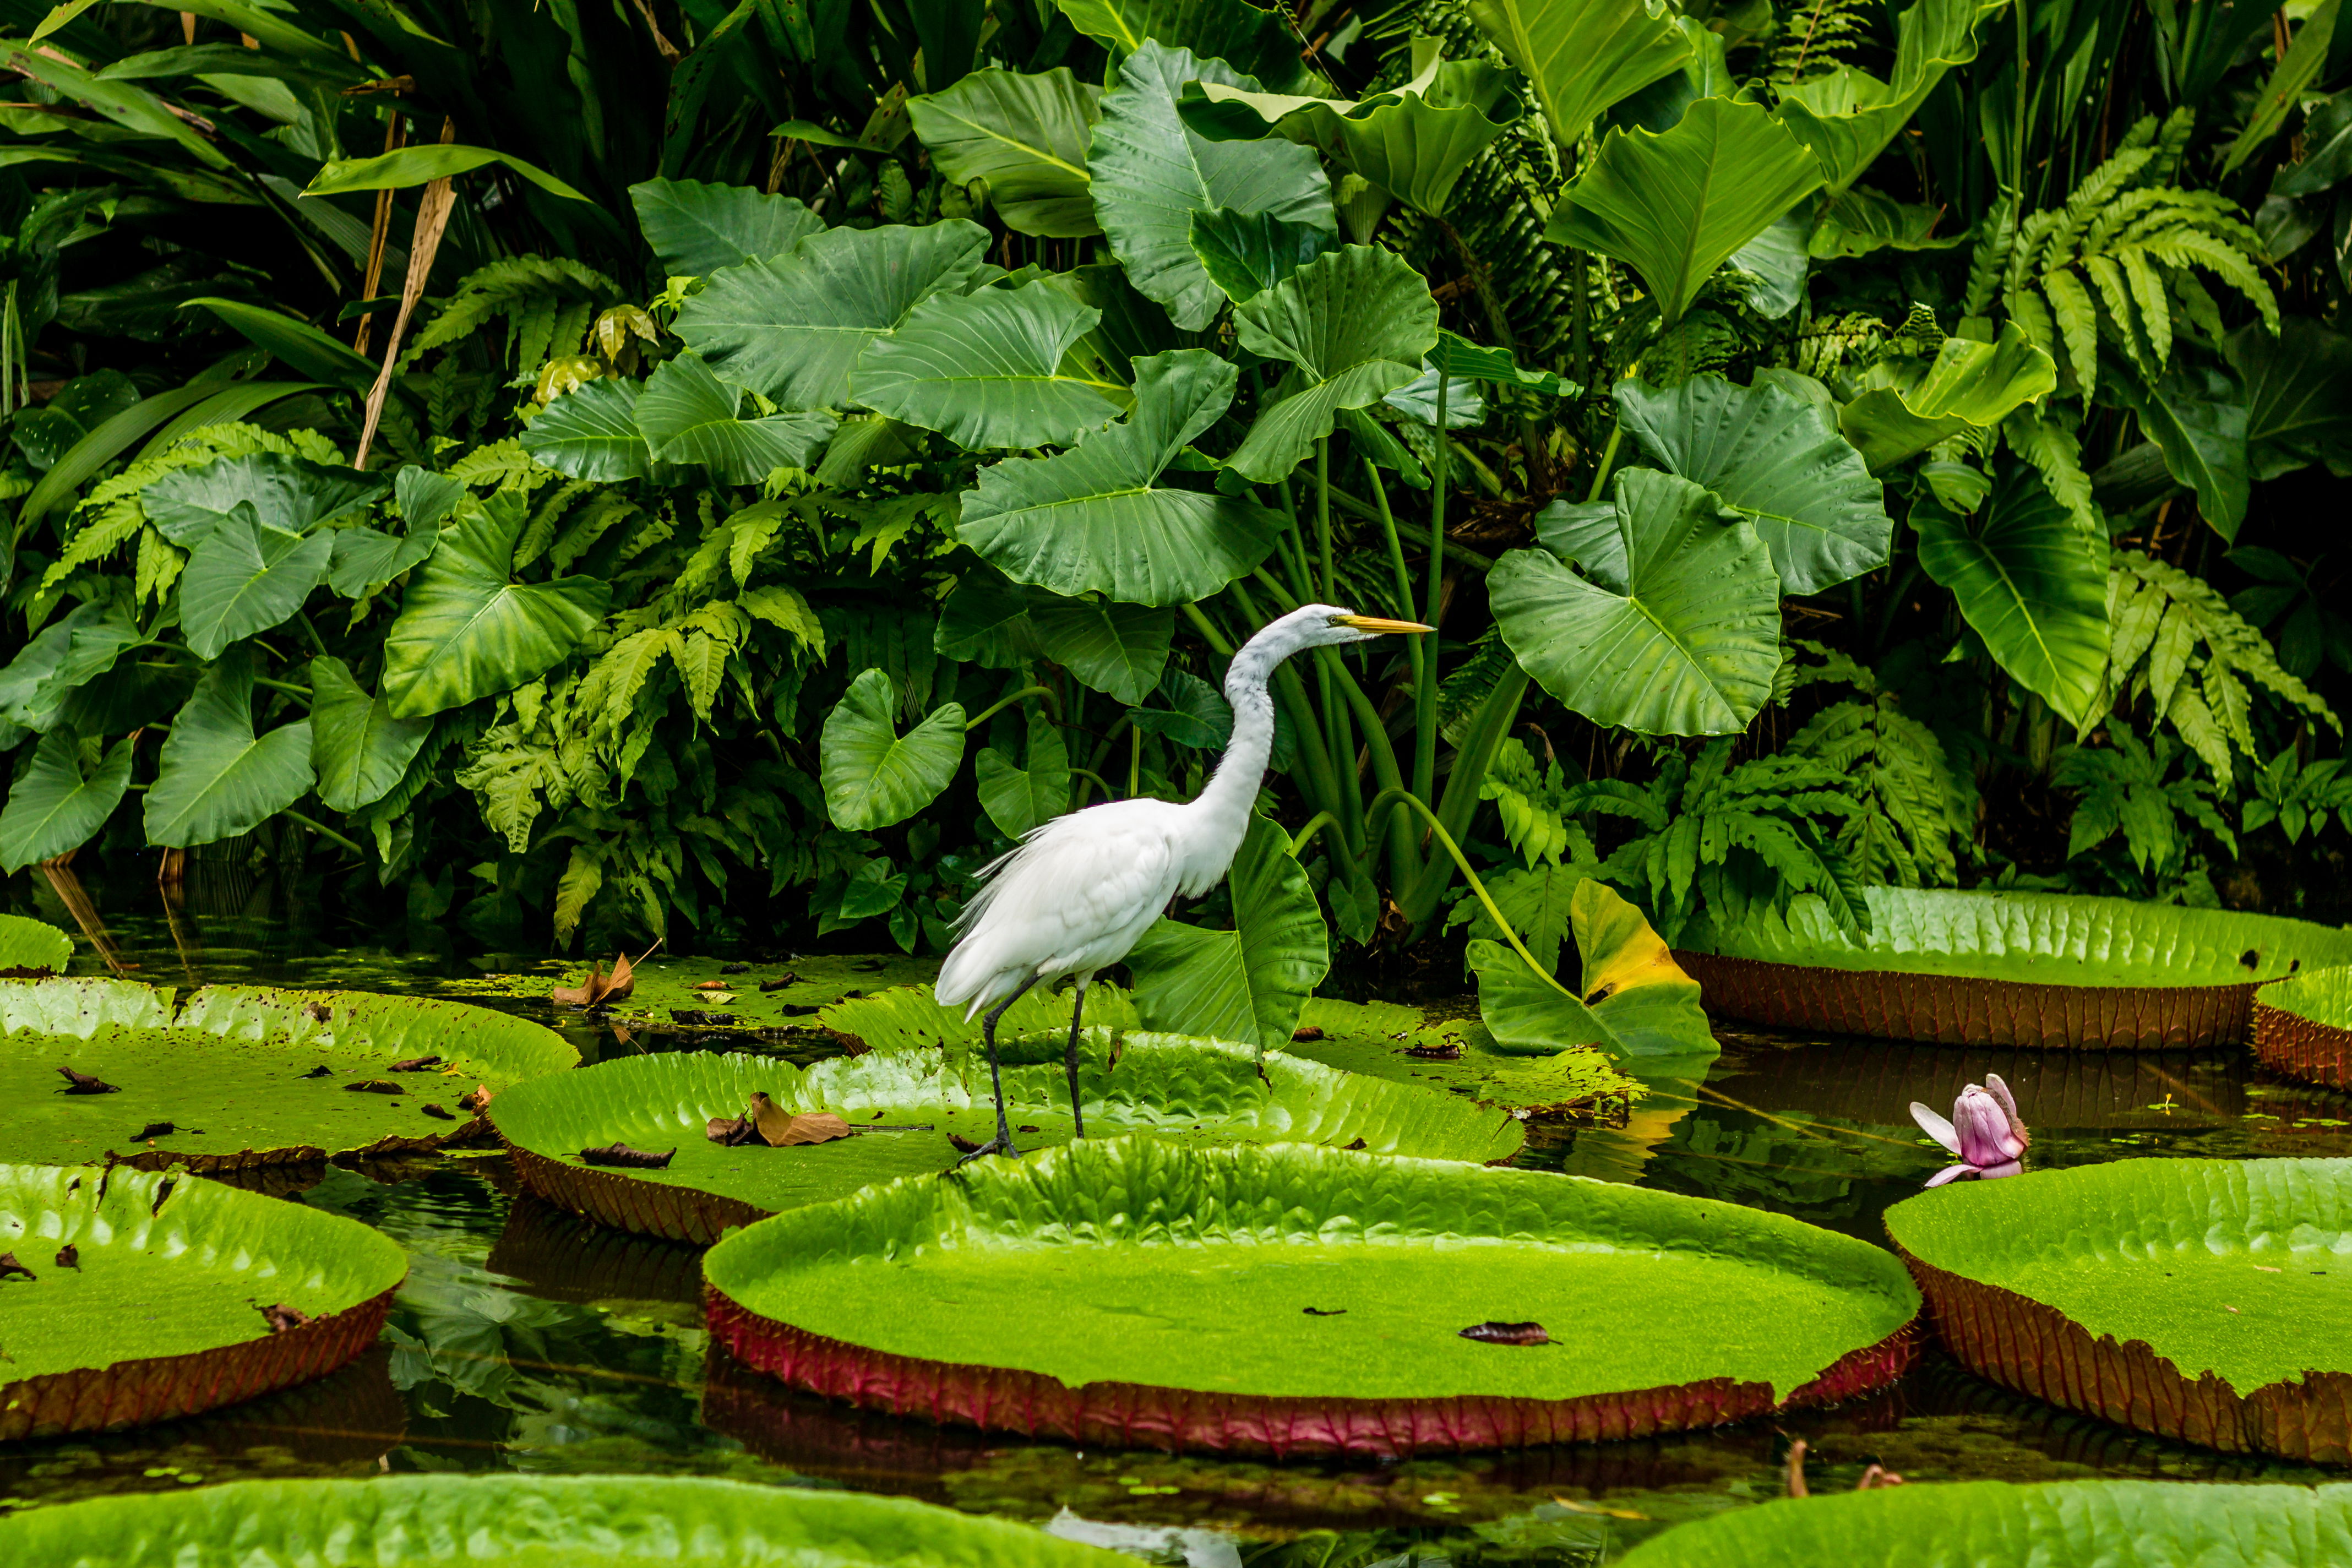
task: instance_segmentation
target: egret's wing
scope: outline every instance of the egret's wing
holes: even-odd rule
[[[959,942],[944,965],[934,992],[948,1005],[993,991],[992,979],[1032,973],[1042,965],[1076,969],[1105,945],[1132,941],[1172,896],[1179,871],[1179,857],[1166,803],[1133,800],[1072,814],[1045,825],[1004,860],[968,910]],[[1123,948],[1096,962],[1116,962]]]

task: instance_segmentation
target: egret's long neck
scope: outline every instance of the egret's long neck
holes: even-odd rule
[[[1201,858],[1213,857],[1220,870],[1238,847],[1247,829],[1249,816],[1269,761],[1275,729],[1275,706],[1267,686],[1276,668],[1292,652],[1291,639],[1260,635],[1235,652],[1224,680],[1224,692],[1234,717],[1230,740],[1211,781],[1188,808],[1202,826],[1196,842]]]

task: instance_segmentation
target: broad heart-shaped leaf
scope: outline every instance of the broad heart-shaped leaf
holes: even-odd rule
[[[636,425],[635,410],[641,390],[638,383],[627,379],[599,378],[559,397],[536,416],[520,436],[522,448],[538,462],[574,478],[606,483],[652,477],[655,469],[651,450]]]
[[[915,306],[936,291],[961,292],[982,264],[988,231],[960,218],[917,227],[887,226],[866,230],[835,228],[806,237],[786,256],[759,259],[710,275],[702,291],[687,300],[675,324],[678,335],[723,375],[792,409],[835,408],[847,401],[850,374],[868,343],[898,328]]]
[[[1517,952],[1503,943],[1480,940],[1468,944],[1467,960],[1478,977],[1481,1016],[1499,1047],[1508,1050],[1551,1054],[1576,1045],[1600,1045],[1621,1058],[1682,1058],[1715,1054],[1718,1048],[1700,1004],[1700,986],[1677,965],[1667,947],[1633,906],[1596,879],[1580,882],[1570,899],[1570,921],[1583,971],[1578,996],[1567,995],[1537,973]]]
[[[1066,67],[1031,76],[992,68],[969,73],[942,92],[908,99],[907,108],[915,132],[930,153],[935,167],[958,184],[984,179],[991,207],[1016,232],[1044,237],[1083,237],[1097,234],[1087,163],[1091,130],[1099,113],[1100,88],[1078,81]]]
[[[721,380],[699,356],[688,351],[658,365],[639,392],[634,412],[636,427],[656,461],[705,466],[723,484],[757,484],[779,468],[805,468],[834,431],[837,420],[824,412],[782,413],[748,420],[739,417],[741,389]]]
[[[358,598],[423,563],[438,545],[438,529],[435,522],[413,523],[404,538],[361,526],[334,531],[327,580],[333,592],[348,598]]]
[[[1815,406],[1785,389],[1766,384],[1742,389],[1717,374],[1705,374],[1662,392],[1631,380],[1619,384],[1614,395],[1623,426],[1660,466],[1706,488],[1747,515],[1769,549],[1784,594],[1810,595],[1882,565],[1887,561],[1894,526],[1885,510],[1882,486],[1872,478],[1858,451],[1836,432]]]
[[[45,733],[58,721],[72,693],[111,669],[122,654],[146,641],[123,603],[83,603],[36,636],[0,673],[0,721]]]
[[[1954,593],[1963,616],[2001,668],[2069,721],[2080,725],[2098,700],[2106,667],[2109,635],[2105,562],[2094,555],[2065,506],[2050,494],[2038,476],[2021,466],[2007,468],[1997,482],[1990,502],[1969,521],[1954,518],[1937,506],[1915,503],[1910,519],[1919,534],[1919,563],[1929,577]]]
[[[1328,184],[1314,151],[1283,141],[1214,142],[1184,126],[1177,105],[1185,84],[1198,80],[1255,91],[1261,84],[1215,58],[1199,58],[1184,49],[1150,40],[1120,66],[1118,85],[1106,94],[1092,139],[1089,161],[1097,216],[1136,289],[1164,306],[1177,328],[1195,331],[1207,326],[1226,300],[1191,247],[1191,214],[1215,208],[1270,215],[1279,219],[1337,230]]]
[[[1018,766],[995,748],[983,748],[975,760],[976,781],[982,806],[1002,833],[1015,840],[1069,808],[1071,773],[1067,750],[1060,727],[1040,705],[1030,704],[1026,715],[1026,763]]]
[[[187,703],[175,716],[162,749],[158,776],[144,797],[144,829],[149,844],[178,847],[208,843],[247,833],[299,800],[312,787],[311,722],[306,719],[256,736],[251,710],[254,672],[248,649],[232,650],[205,672]]]
[[[1167,465],[1228,407],[1238,378],[1235,365],[1204,350],[1178,350],[1137,363],[1136,408],[1128,419],[1050,458],[1010,458],[981,470],[978,486],[963,495],[958,537],[1009,577],[1071,597],[1096,591],[1129,605],[1167,605],[1205,597],[1255,566],[1270,552],[1283,524],[1273,513],[1245,499],[1160,484]]]
[[[435,530],[468,494],[465,484],[446,475],[432,472],[409,464],[399,470],[394,479],[394,508],[411,531]]]
[[[1709,97],[1694,102],[1676,124],[1663,134],[1617,129],[1610,131],[1598,154],[1555,208],[1546,237],[1612,256],[1639,271],[1667,323],[1677,321],[1703,282],[1718,266],[1822,184],[1821,167],[1810,153],[1762,107]]]
[[[828,811],[835,826],[856,833],[902,822],[928,806],[951,781],[961,761],[965,742],[965,716],[961,705],[950,701],[935,710],[903,737],[894,728],[899,700],[898,687],[887,671],[871,668],[859,675],[824,721],[821,740],[822,783]]]
[[[1478,382],[1517,387],[1555,396],[1574,395],[1580,388],[1553,372],[1522,368],[1508,350],[1472,342],[1441,328],[1435,346],[1427,357],[1432,368],[1456,382]]]
[[[1780,587],[1768,548],[1747,519],[1696,483],[1637,468],[1616,477],[1613,497],[1625,574],[1622,592],[1580,577],[1546,551],[1522,549],[1507,553],[1488,576],[1489,599],[1506,643],[1528,674],[1565,705],[1604,726],[1621,726],[1646,734],[1727,734],[1740,732],[1768,700],[1780,658]]]
[[[2307,317],[2285,316],[2276,336],[2252,322],[2223,339],[2223,351],[2245,384],[2248,411],[2247,433],[2254,478],[2267,480],[2313,462],[2328,462],[2339,469],[2352,465],[2352,338]],[[2352,92],[2338,96],[2352,105]]]
[[[279,453],[261,452],[174,470],[148,484],[141,492],[141,504],[149,521],[172,542],[191,550],[241,502],[249,505],[262,524],[288,533],[303,533],[317,524],[373,502],[388,489],[383,477],[331,468]]]
[[[36,747],[30,765],[9,789],[5,807],[0,809],[0,869],[11,874],[27,865],[55,858],[80,846],[100,830],[128,791],[134,743],[131,736],[120,740],[100,758],[85,758],[83,742],[70,729],[60,727],[46,734]]]
[[[1338,240],[1335,232],[1311,225],[1291,222],[1265,213],[1240,213],[1212,207],[1190,214],[1190,243],[1194,254],[1213,283],[1233,302],[1244,302],[1279,282],[1330,247]]]
[[[982,288],[966,295],[937,294],[915,306],[894,334],[873,342],[859,358],[850,385],[855,400],[903,422],[939,431],[968,450],[1069,444],[1116,417],[1123,387],[1063,368],[1071,346],[1099,321],[1101,314],[1043,279],[1015,289]]]
[[[2252,479],[2249,437],[2250,408],[2235,379],[2225,371],[2177,355],[2162,375],[2150,382],[2127,360],[2110,354],[2099,390],[2135,413],[2143,433],[2158,444],[2172,479],[2196,491],[2200,517],[2226,541],[2233,541],[2249,505]]]
[[[228,644],[282,623],[296,614],[326,576],[335,540],[328,533],[296,534],[262,524],[250,501],[240,501],[205,533],[191,553],[179,586],[182,626],[189,648],[203,659],[215,659]]]
[[[1470,12],[1475,22],[1528,79],[1560,146],[1573,146],[1603,110],[1680,69],[1695,52],[1670,9],[1637,0],[1471,0]]]
[[[1161,918],[1147,932],[1127,960],[1134,979],[1133,1003],[1145,1028],[1176,1030],[1276,1050],[1289,1041],[1307,999],[1329,970],[1328,939],[1324,921],[1304,869],[1290,854],[1288,836],[1272,821],[1254,817],[1229,873],[1235,929],[1213,931]]]
[[[434,727],[430,720],[395,718],[386,701],[361,689],[344,662],[322,654],[310,662],[312,744],[310,753],[320,800],[333,811],[353,812],[380,799],[400,782]]]
[[[655,178],[628,188],[642,234],[670,276],[701,277],[752,260],[787,253],[803,238],[827,226],[823,219],[796,199],[761,193],[753,187]]]
[[[1903,128],[1948,70],[1977,58],[1979,24],[2003,7],[2001,0],[1920,0],[1896,19],[1896,59],[1891,79],[1883,81],[1852,65],[1843,65],[1803,82],[1780,88],[1780,116],[1791,132],[1819,157],[1832,192],[1842,192],[1860,176]]]
[[[1968,241],[1969,235],[1962,227],[1937,237],[1931,232],[1947,214],[1939,207],[1903,204],[1868,187],[1855,186],[1840,193],[1825,204],[1805,244],[1811,257],[1825,258],[1861,256],[1883,249],[1911,251],[1953,248]]]
[[[965,575],[942,605],[935,640],[936,650],[949,658],[971,661],[992,668],[1020,668],[1041,658],[1060,665],[1087,685],[1129,708],[1142,702],[1160,679],[1172,637],[1174,611],[1090,597],[1071,598],[1008,580],[986,567]]]
[[[1222,61],[1262,82],[1269,91],[1308,91],[1317,79],[1304,64],[1305,43],[1280,11],[1261,9],[1240,0],[1055,0],[1076,30],[1107,46],[1115,66],[1155,38],[1166,47],[1186,48],[1200,59]]]
[[[520,685],[543,673],[571,652],[602,616],[610,597],[610,584],[580,574],[533,584],[509,581],[515,545],[528,519],[527,502],[518,494],[502,493],[485,500],[442,533],[438,550],[407,586],[401,612],[387,633],[381,693],[396,717],[423,718]]]
[[[1261,413],[1228,462],[1238,473],[1262,483],[1281,479],[1311,453],[1315,440],[1328,435],[1340,409],[1360,408],[1417,379],[1422,358],[1436,342],[1438,309],[1422,275],[1400,255],[1384,248],[1349,245],[1325,254],[1259,296],[1234,310],[1241,346],[1265,358],[1287,361],[1297,368],[1284,383],[1291,391]]]
[[[2015,322],[2005,322],[1993,343],[1948,337],[1923,374],[1895,362],[1883,362],[1864,373],[1865,389],[1840,411],[1840,429],[1860,452],[1872,472],[1882,472],[1948,437],[1972,429],[1990,429],[2015,409],[2045,397],[2056,385],[2056,367],[2049,353],[2032,344]]]

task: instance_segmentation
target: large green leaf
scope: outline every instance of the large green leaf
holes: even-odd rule
[[[1965,521],[1929,504],[1915,504],[1910,518],[1919,535],[1919,563],[1930,578],[1954,592],[1963,616],[2003,669],[2071,722],[2081,724],[2098,701],[2107,663],[2106,563],[2094,552],[2064,505],[2051,495],[2037,474],[2021,467],[2010,468],[1997,483],[1990,505]]]
[[[2144,435],[2158,444],[2172,479],[2197,493],[2200,516],[2226,541],[2232,541],[2246,514],[2251,494],[2250,406],[2236,380],[2223,370],[2178,355],[2163,374],[2150,381],[2127,361],[2111,358],[2100,390],[2133,411]]]
[[[191,650],[203,659],[214,659],[231,643],[292,618],[326,577],[334,542],[330,533],[294,534],[263,524],[250,502],[241,502],[207,532],[191,552],[179,585],[183,633]]]
[[[363,526],[334,531],[327,581],[331,590],[346,598],[358,598],[409,571],[427,559],[438,544],[438,529],[431,523],[412,525],[404,538]]]
[[[2316,1568],[2352,1558],[2352,1485],[2239,1485],[2105,1479],[2025,1484],[1978,1481],[1879,1488],[1730,1510],[1665,1531],[1621,1560],[1624,1568],[1979,1568],[1988,1563],[2129,1564],[2131,1568],[2206,1568],[2221,1563],[2275,1568]]]
[[[384,699],[372,696],[359,686],[347,666],[332,656],[320,655],[310,662],[312,743],[310,758],[321,802],[335,811],[351,812],[374,803],[399,783],[434,727],[430,720],[395,718]]]
[[[1282,528],[1281,521],[1254,501],[1209,490],[1183,489],[1160,482],[1169,463],[1229,406],[1238,378],[1235,365],[1203,350],[1179,350],[1138,362],[1134,412],[1127,420],[1053,458],[1008,459],[981,470],[978,486],[964,493],[958,537],[1011,578],[1074,597],[1093,591],[1132,605],[1166,605],[1203,598],[1248,571],[1267,555]]]
[[[823,219],[796,199],[762,193],[752,187],[656,178],[630,186],[629,194],[642,233],[669,275],[702,277],[733,266],[789,252],[802,238],[826,226]]]
[[[1214,58],[1198,58],[1183,48],[1147,41],[1119,68],[1118,81],[1102,100],[1102,117],[1093,132],[1089,162],[1097,216],[1117,257],[1139,292],[1164,306],[1177,328],[1193,331],[1207,326],[1226,300],[1190,247],[1192,214],[1220,208],[1337,229],[1328,181],[1313,151],[1284,141],[1214,142],[1184,126],[1178,109],[1184,85],[1196,80],[1258,91],[1261,83]]]
[[[1614,526],[1599,531],[1581,577],[1545,550],[1517,550],[1506,554],[1487,578],[1489,595],[1503,637],[1527,672],[1566,706],[1605,726],[1622,726],[1649,735],[1738,733],[1768,700],[1780,659],[1779,588],[1769,549],[1747,519],[1696,483],[1638,468],[1622,472],[1614,482]]]
[[[650,448],[635,420],[635,405],[641,394],[640,384],[628,379],[600,378],[558,397],[534,418],[520,437],[524,451],[541,464],[575,478],[607,483],[651,477],[655,470]]]
[[[929,1568],[1129,1568],[1135,1560],[1006,1521],[967,1514],[900,1498],[692,1477],[499,1474],[394,1475],[359,1480],[256,1481],[109,1497],[0,1520],[0,1552],[22,1565],[106,1561],[115,1568],[225,1568],[231,1563],[324,1563],[341,1556],[378,1568],[423,1568],[446,1557],[445,1544],[460,1540],[472,1568],[512,1568],[666,1558],[675,1564],[824,1563],[825,1568],[877,1568],[919,1561]],[[308,1211],[257,1195],[250,1202]],[[152,1551],[133,1558],[128,1542]],[[371,1238],[378,1234],[338,1218]]]
[[[1560,146],[1573,146],[1603,110],[1680,69],[1695,50],[1670,9],[1641,0],[1472,0],[1469,12],[1477,24],[1527,77]]]
[[[1718,1049],[1700,1005],[1700,986],[1685,973],[1636,908],[1595,879],[1579,882],[1570,900],[1570,921],[1583,971],[1577,995],[1567,994],[1532,969],[1521,955],[1504,943],[1480,940],[1469,943],[1467,957],[1478,978],[1481,1016],[1498,1046],[1508,1050],[1552,1054],[1576,1045],[1597,1045],[1622,1058],[1684,1058],[1713,1055]]]
[[[537,678],[571,652],[603,615],[610,596],[610,584],[581,574],[532,584],[510,582],[514,547],[528,520],[527,504],[520,495],[504,493],[489,498],[443,531],[438,550],[406,588],[402,611],[386,634],[382,693],[399,718],[422,718],[513,688]]]
[[[1185,48],[1201,59],[1223,61],[1276,91],[1309,91],[1316,79],[1303,63],[1304,43],[1281,10],[1264,10],[1239,0],[1055,0],[1076,30],[1106,46],[1115,67],[1155,39],[1166,47]]]
[[[1327,252],[1234,310],[1241,346],[1264,358],[1287,361],[1297,369],[1282,383],[1286,394],[1264,408],[1228,462],[1238,473],[1262,483],[1281,479],[1312,453],[1314,441],[1328,435],[1341,409],[1362,408],[1419,378],[1421,359],[1436,342],[1438,309],[1422,275],[1403,258],[1385,248],[1352,246]]]
[[[1078,81],[1067,67],[1031,76],[992,68],[971,72],[941,92],[909,99],[907,107],[916,134],[929,152],[936,169],[959,184],[984,180],[991,207],[1016,232],[1044,237],[1083,237],[1097,234],[1087,164],[1091,130],[1099,114],[1100,88]]]
[[[966,716],[960,703],[949,702],[933,710],[903,737],[896,731],[898,689],[887,671],[871,668],[859,675],[824,721],[821,740],[822,783],[829,815],[836,826],[852,831],[866,831],[903,821],[927,807],[951,782],[963,756]]]
[[[12,872],[77,848],[98,832],[122,799],[130,781],[135,742],[126,736],[100,756],[97,742],[84,742],[69,729],[60,727],[42,737],[28,767],[14,783],[0,811],[0,871]]]
[[[982,808],[1003,834],[1015,840],[1069,808],[1071,772],[1066,745],[1059,726],[1042,707],[1032,704],[1026,717],[1026,762],[1019,765],[992,747],[982,749],[975,762],[976,784]]]
[[[1803,146],[1762,108],[1725,99],[1708,98],[1695,101],[1675,126],[1660,135],[1637,128],[1611,130],[1595,158],[1555,207],[1546,237],[1612,256],[1639,271],[1666,322],[1675,321],[1716,268],[1822,184],[1821,166]]]
[[[1989,431],[2013,411],[2039,401],[2057,387],[2055,363],[2013,322],[2005,322],[1992,343],[1947,337],[1924,372],[1900,361],[1881,362],[1864,373],[1862,391],[1839,412],[1840,429],[1861,453],[1872,472],[1882,472],[1957,434]]]
[[[942,605],[936,638],[937,650],[946,657],[997,668],[1023,668],[1040,658],[1060,665],[1089,687],[1106,692],[1124,707],[1141,703],[1160,679],[1172,637],[1174,611],[1091,597],[1071,598],[1008,580],[986,569],[967,574]]]
[[[248,506],[262,525],[296,535],[379,500],[389,488],[382,476],[332,468],[279,453],[261,452],[173,470],[152,481],[141,492],[141,506],[147,518],[169,541],[186,549],[194,549],[240,504]]]
[[[681,309],[675,326],[678,335],[724,375],[792,409],[835,407],[847,402],[851,372],[868,343],[896,330],[915,306],[936,291],[959,292],[973,279],[989,241],[986,230],[961,219],[926,226],[829,229],[805,237],[786,256],[764,258],[719,271]]]
[[[1785,593],[1807,595],[1885,564],[1894,527],[1885,510],[1882,488],[1870,475],[1859,452],[1837,433],[1817,407],[1781,387],[1764,383],[1742,389],[1719,375],[1707,374],[1662,392],[1631,381],[1619,384],[1615,395],[1622,421],[1653,459],[1747,514],[1768,546]]]
[[[1328,939],[1320,908],[1283,829],[1266,819],[1254,817],[1229,872],[1234,930],[1207,930],[1162,918],[1149,930],[1129,957],[1138,1015],[1146,1027],[1175,1030],[1275,1049],[1289,1041],[1305,1002],[1329,969]]]
[[[158,775],[144,797],[144,829],[150,845],[181,847],[209,843],[247,833],[293,805],[312,788],[311,721],[306,719],[256,735],[251,709],[254,676],[250,653],[237,648],[208,668],[174,720],[162,748]]]
[[[361,395],[366,395],[379,372],[377,366],[316,326],[283,312],[241,300],[210,297],[185,300],[182,310],[202,308],[299,373]]]
[[[111,669],[123,654],[146,641],[123,604],[117,602],[82,604],[35,637],[0,673],[0,721],[38,732],[46,732],[58,721],[72,693]]]
[[[833,433],[837,421],[823,411],[782,413],[749,419],[739,417],[742,394],[738,386],[721,380],[699,356],[688,351],[661,363],[645,384],[633,409],[636,427],[656,462],[703,465],[722,484],[758,484],[779,468],[805,468]]]
[[[1840,65],[1803,81],[1780,86],[1780,116],[1791,132],[1820,159],[1832,192],[1842,192],[1860,176],[1902,130],[1948,70],[1974,59],[1979,48],[1977,31],[1982,20],[2004,8],[2003,0],[1919,0],[1896,18],[1896,58],[1891,79],[1884,81],[1852,65]]]
[[[2223,340],[2224,352],[2244,383],[2248,407],[2247,433],[2254,478],[2269,479],[2312,462],[2327,462],[2339,472],[2352,468],[2352,338],[2307,317],[2287,316],[2276,335],[2252,322]]]
[[[1214,208],[1191,214],[1191,247],[1210,279],[1229,300],[1238,304],[1269,289],[1332,247],[1338,237],[1330,230],[1281,219],[1264,213],[1238,213]]]
[[[450,142],[420,142],[391,153],[358,158],[327,160],[302,193],[309,197],[411,187],[444,180],[494,164],[503,166],[553,195],[589,203],[590,197],[522,158],[493,149]]]
[[[1100,321],[1100,312],[1078,303],[1065,290],[1041,279],[1016,289],[986,288],[967,295],[938,294],[915,306],[894,334],[871,343],[856,363],[851,394],[857,402],[906,423],[939,431],[968,450],[1069,444],[1116,417],[1123,388],[1064,365],[1071,347]]]

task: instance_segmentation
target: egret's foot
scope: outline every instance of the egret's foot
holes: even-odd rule
[[[958,1169],[985,1156],[1001,1153],[1012,1157],[1018,1157],[1019,1152],[1008,1138],[1000,1137],[962,1154],[950,1169]]]

